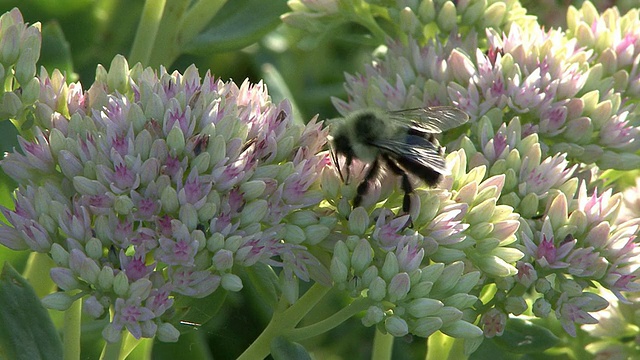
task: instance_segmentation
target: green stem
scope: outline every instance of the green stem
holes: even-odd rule
[[[454,339],[438,331],[428,337],[427,344],[427,351],[426,360],[437,360],[448,359],[453,342]]]
[[[311,325],[292,330],[286,334],[287,339],[293,341],[297,341],[313,337],[326,332],[338,326],[342,323],[356,314],[364,310],[370,306],[371,302],[368,298],[361,298],[356,300],[331,316],[321,321]]]
[[[79,360],[81,352],[80,342],[81,338],[81,318],[82,300],[78,299],[73,302],[70,308],[66,310],[64,314],[63,337],[64,355],[63,360]]]
[[[104,347],[101,355],[100,360],[119,360],[120,358],[120,352],[122,343],[122,339],[114,343],[106,343]]]
[[[166,6],[160,26],[154,44],[154,48],[149,61],[149,66],[156,67],[163,65],[169,67],[181,53],[184,45],[189,43],[194,37],[206,27],[219,10],[226,2],[226,0],[199,0],[192,5],[190,0],[167,0]]]
[[[324,287],[316,283],[295,303],[286,309],[275,312],[270,322],[258,337],[238,358],[238,360],[247,360],[264,359],[270,352],[270,344],[274,338],[292,330],[300,321],[324,296],[332,288]],[[279,307],[285,303],[281,301]]]
[[[136,339],[129,331],[125,331],[120,357],[122,360],[126,359],[129,354],[138,346],[143,343],[143,340],[146,341],[150,339]]]
[[[50,293],[55,289],[55,285],[49,276],[50,270],[55,264],[47,254],[43,253],[32,252],[29,256],[23,275],[33,287],[37,295],[41,298]]]
[[[372,355],[371,360],[387,360],[391,359],[392,352],[393,348],[394,337],[389,334],[384,334],[378,330],[376,330],[374,340]]]
[[[133,64],[140,62],[143,66],[147,66],[149,62],[159,28],[166,2],[166,0],[146,0],[141,16],[140,22],[138,26],[129,59],[129,62]]]
[[[190,40],[204,29],[227,1],[228,0],[199,0],[191,7],[185,15],[183,25],[181,29],[181,37]]]

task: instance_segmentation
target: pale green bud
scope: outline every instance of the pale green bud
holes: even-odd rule
[[[113,285],[114,281],[114,275],[113,268],[109,266],[104,266],[101,270],[98,276],[98,285],[100,289],[100,290],[107,291],[111,289]]]
[[[196,158],[192,160],[191,165],[193,167],[197,169],[198,173],[202,174],[207,172],[211,163],[210,162],[210,155],[208,152],[204,152],[199,154]]]
[[[532,311],[535,316],[541,318],[546,318],[550,313],[552,309],[551,305],[547,300],[542,297],[538,298],[538,300],[537,298],[532,307]]]
[[[129,281],[125,273],[121,271],[115,276],[113,286],[114,292],[119,296],[124,297],[127,293],[129,289]]]
[[[239,189],[242,194],[244,199],[248,201],[252,200],[257,198],[263,194],[266,188],[266,183],[261,180],[251,180],[253,181],[248,181],[240,185]]]
[[[388,292],[390,301],[395,302],[404,299],[408,293],[411,287],[410,279],[407,273],[403,272],[395,275],[391,280],[388,287]]]
[[[21,96],[22,103],[26,105],[31,105],[35,103],[39,99],[40,91],[40,83],[39,79],[34,77],[27,84],[21,87],[23,90]]]
[[[478,297],[465,293],[457,293],[443,300],[444,305],[454,307],[460,309],[465,309],[469,308],[478,301]]]
[[[243,238],[238,235],[234,235],[227,238],[224,245],[224,248],[233,252],[236,252],[244,242]]]
[[[415,321],[412,331],[413,334],[426,338],[427,337],[434,333],[441,328],[443,324],[442,320],[438,317],[424,317]]]
[[[63,267],[68,267],[69,265],[69,253],[62,246],[57,243],[53,243],[51,247],[50,253],[53,260],[56,264],[57,265]]]
[[[335,283],[339,284],[347,281],[348,271],[347,267],[338,257],[334,256],[331,261],[330,267],[330,271],[331,277]]]
[[[496,205],[496,198],[490,198],[481,203],[470,210],[465,218],[472,226],[478,223],[487,222],[490,220]]]
[[[198,214],[193,204],[187,203],[179,207],[179,218],[182,223],[186,226],[189,232],[195,230],[198,224]]]
[[[57,310],[61,311],[65,311],[69,309],[75,300],[73,297],[63,292],[55,292],[44,297],[41,301],[42,304],[45,308]]]
[[[457,17],[455,4],[451,1],[446,1],[442,6],[436,18],[436,22],[441,30],[446,33],[451,32],[457,25]]]
[[[122,195],[124,196],[119,196],[115,198],[114,205],[114,209],[116,213],[122,215],[126,215],[130,213],[134,206],[133,201],[127,196]]]
[[[90,238],[85,245],[85,249],[86,253],[89,257],[97,260],[98,259],[103,256],[103,249],[102,242],[98,239],[94,237]]]
[[[369,327],[379,323],[384,319],[384,312],[377,306],[370,306],[367,310],[365,315],[362,319],[362,322],[364,326]]]
[[[545,294],[552,289],[551,283],[545,278],[539,278],[535,283],[535,290],[541,294]]]
[[[257,199],[246,204],[243,210],[240,214],[240,221],[243,226],[254,223],[259,223],[267,214],[269,210],[268,204],[266,200],[261,199]]]
[[[435,299],[423,298],[419,298],[410,302],[407,307],[407,310],[409,314],[417,318],[420,318],[437,314],[445,305],[440,301]]]
[[[329,228],[323,225],[317,224],[306,227],[304,231],[306,239],[306,243],[311,245],[315,245],[319,243],[325,239],[329,236],[330,232]]]
[[[478,337],[483,335],[483,331],[478,327],[474,325],[463,320],[458,320],[451,323],[445,323],[440,330],[443,333],[449,336],[456,338],[473,338]]]
[[[414,298],[418,298],[427,297],[430,293],[433,286],[433,282],[427,281],[421,281],[411,287],[411,289],[409,293],[410,296]]]
[[[152,283],[149,279],[141,278],[130,284],[128,291],[128,297],[135,299],[144,299],[148,298],[152,288]],[[114,290],[115,288],[115,283],[118,281],[114,281]],[[117,280],[117,275],[116,278]]]
[[[353,252],[351,259],[351,263],[356,273],[361,273],[370,265],[373,258],[373,250],[369,242],[365,239],[361,239],[356,247]]]
[[[298,226],[290,224],[285,224],[285,233],[284,238],[287,243],[300,244],[305,241],[306,237],[305,235],[305,231]]]
[[[181,154],[185,147],[185,140],[184,135],[182,131],[179,126],[174,126],[170,131],[167,136],[167,140],[166,142],[169,149],[172,154]]]
[[[368,214],[364,208],[360,207],[354,209],[349,216],[348,227],[349,225],[349,230],[352,234],[359,235],[363,235],[369,225],[369,218]]]
[[[243,285],[242,281],[239,276],[229,273],[227,273],[222,276],[221,282],[221,286],[226,290],[233,292],[237,292],[243,289]]]
[[[117,91],[122,94],[126,94],[129,89],[129,66],[125,57],[121,55],[116,55],[112,61],[108,72],[107,79],[107,84],[109,88],[112,92]]]
[[[517,296],[510,296],[506,298],[505,310],[509,313],[516,315],[520,315],[527,310],[528,306],[526,302],[523,297]]]
[[[404,336],[408,334],[408,326],[407,322],[403,319],[397,316],[389,316],[385,321],[385,328],[392,336],[399,337]]]
[[[212,258],[213,265],[217,270],[221,271],[225,271],[232,268],[233,264],[233,253],[230,251],[225,249],[221,249],[216,252]]]
[[[371,264],[364,272],[361,277],[361,282],[364,287],[368,287],[375,278],[378,277],[378,270],[376,266],[372,265]]]
[[[219,233],[213,233],[207,240],[207,250],[211,252],[215,252],[225,247],[225,240],[224,235],[223,235]]]
[[[145,160],[142,165],[140,169],[140,180],[142,185],[147,185],[156,179],[159,174],[160,168],[160,163],[158,159],[154,158],[150,158]]]
[[[389,280],[399,272],[399,266],[396,255],[392,252],[388,252],[385,258],[385,260],[381,270],[381,275],[385,280]]]
[[[424,0],[420,2],[418,9],[418,15],[422,22],[426,24],[431,22],[435,20],[435,16],[436,12],[433,0]]]
[[[163,209],[168,213],[175,213],[178,209],[180,205],[177,192],[173,187],[167,185],[164,189],[161,194],[161,198],[160,198]]]
[[[0,62],[6,66],[11,66],[17,62],[20,51],[20,35],[18,27],[19,26],[13,25],[2,30],[2,36],[0,36]]]
[[[493,3],[487,7],[484,13],[484,25],[488,28],[499,28],[507,14],[507,7],[505,3]]]
[[[433,263],[421,269],[422,273],[421,281],[425,281],[429,282],[434,283],[439,279],[443,272],[446,264],[440,263]]]
[[[168,323],[162,323],[158,328],[156,335],[159,341],[164,342],[177,342],[181,333],[172,325]]]
[[[387,293],[386,288],[387,290],[387,285],[385,281],[381,277],[377,277],[373,280],[369,286],[368,297],[375,301],[382,301],[385,297]]]

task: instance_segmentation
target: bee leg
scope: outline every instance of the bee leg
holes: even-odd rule
[[[359,206],[362,200],[363,195],[365,195],[369,187],[371,180],[376,177],[379,171],[379,162],[377,158],[371,165],[365,177],[362,182],[358,185],[357,190],[357,194],[353,202],[353,207],[355,208]]]
[[[413,189],[408,176],[406,172],[397,164],[393,160],[387,156],[384,156],[385,161],[390,169],[396,174],[402,177],[402,181],[401,185],[404,192],[405,192],[403,200],[403,212],[409,213],[411,202],[410,195],[413,191]]]

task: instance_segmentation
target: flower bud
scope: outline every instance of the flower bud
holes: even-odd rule
[[[435,299],[423,298],[419,298],[410,302],[407,307],[407,310],[410,315],[417,318],[421,318],[437,314],[439,310],[443,308],[444,304],[440,301]]]
[[[268,213],[269,209],[267,201],[262,199],[258,199],[250,202],[246,205],[243,210],[240,214],[240,221],[243,227],[253,223],[259,223]]]
[[[242,280],[237,275],[229,273],[227,273],[222,276],[221,282],[221,286],[226,290],[233,292],[237,292],[241,290],[242,290],[243,286]]]
[[[41,301],[42,304],[45,308],[57,310],[61,311],[65,311],[69,309],[75,300],[73,297],[63,292],[55,292],[44,297]]]
[[[358,207],[353,210],[349,216],[348,227],[349,225],[349,230],[352,234],[359,235],[363,235],[369,225],[369,218],[368,214],[364,208]]]
[[[129,281],[125,273],[121,271],[115,276],[113,286],[114,291],[118,296],[123,297],[126,295],[129,289]]]
[[[335,283],[339,284],[347,281],[348,271],[347,267],[338,257],[334,256],[331,261],[330,270],[331,277]]]
[[[102,242],[98,239],[94,237],[92,237],[92,238],[88,240],[85,246],[85,250],[88,256],[91,258],[96,260],[103,256],[103,249]]]
[[[448,33],[452,31],[457,25],[457,20],[456,7],[452,1],[446,1],[442,6],[435,20],[438,26],[443,32]],[[466,80],[468,81],[468,77]]]
[[[109,266],[104,266],[101,270],[98,276],[98,285],[100,290],[104,291],[108,291],[112,288],[115,276],[114,275],[113,269]]]
[[[261,180],[252,180],[241,184],[239,189],[242,194],[243,198],[248,201],[254,200],[263,194],[266,188],[266,183]]]
[[[385,328],[392,336],[399,337],[403,336],[408,334],[408,326],[407,322],[403,319],[397,316],[389,316],[385,321]]]
[[[221,271],[225,271],[232,268],[233,264],[233,253],[230,251],[225,249],[221,249],[216,252],[212,258],[213,265],[217,270]]]
[[[478,327],[474,325],[463,320],[458,320],[451,323],[445,323],[440,330],[443,333],[449,336],[456,338],[471,338],[478,337],[483,335],[483,331]]]
[[[409,291],[411,287],[409,276],[407,273],[403,272],[395,275],[391,280],[388,287],[388,292],[390,301],[395,302],[404,299]]]
[[[125,57],[121,55],[116,55],[112,61],[107,75],[107,85],[109,86],[109,90],[113,91],[117,91],[122,94],[126,94],[129,87],[129,66]]]
[[[377,277],[373,279],[369,287],[368,297],[375,301],[382,301],[385,297],[387,293],[385,288],[387,288],[386,283],[381,277]]]
[[[168,323],[163,323],[159,325],[156,335],[159,341],[164,342],[177,342],[181,333],[172,325]]]
[[[523,297],[517,296],[510,296],[506,298],[506,303],[504,309],[506,312],[516,315],[520,315],[527,310],[528,306],[526,302]]]
[[[88,314],[95,319],[99,318],[103,313],[104,315],[105,308],[96,298],[95,296],[89,296],[83,301],[83,305],[82,310]]]
[[[76,277],[70,269],[57,267],[50,270],[50,277],[56,284],[59,288],[65,291],[73,290],[79,288],[80,284]]]
[[[380,323],[384,318],[384,312],[377,306],[370,306],[367,310],[365,315],[362,319],[362,321],[363,325],[367,327]]]
[[[306,227],[304,231],[306,239],[306,243],[311,245],[315,245],[319,243],[329,236],[330,232],[331,232],[329,228],[323,225],[317,224]]]
[[[152,288],[152,282],[146,278],[142,278],[137,280],[129,285],[128,293],[128,297],[134,299],[144,299],[148,298]],[[114,289],[115,291],[115,284]],[[117,275],[116,278],[117,280]]]
[[[351,259],[351,264],[357,274],[361,273],[370,265],[373,258],[373,250],[371,246],[366,239],[360,239],[356,247],[353,252]]]
[[[178,209],[180,205],[177,192],[173,187],[167,185],[164,189],[161,194],[161,198],[160,198],[163,209],[168,213],[175,213]]]
[[[396,255],[392,252],[388,252],[385,259],[383,266],[381,270],[381,275],[384,279],[389,280],[399,272],[399,266],[398,261]]]
[[[185,225],[190,232],[196,229],[198,222],[198,214],[196,209],[193,204],[187,203],[180,206],[179,211],[179,218],[181,222]]]
[[[418,336],[425,337],[425,338],[429,336],[441,328],[443,324],[442,319],[435,317],[424,317],[417,320],[414,324],[412,331],[412,333]]]
[[[122,195],[124,196],[119,196],[115,198],[114,205],[114,209],[118,215],[126,215],[130,213],[134,206],[134,204],[132,200],[127,196]]]
[[[537,299],[536,300],[532,307],[532,311],[535,316],[541,318],[546,318],[550,313],[552,309],[551,304],[545,299],[541,297]]]
[[[171,153],[177,155],[182,154],[186,144],[183,132],[182,131],[179,126],[174,126],[170,131],[167,136],[167,140],[166,142],[169,149]]]

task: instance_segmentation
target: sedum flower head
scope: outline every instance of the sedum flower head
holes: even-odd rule
[[[526,276],[518,277],[519,283],[528,287],[534,284],[540,297],[545,299],[555,311],[555,315],[569,334],[576,336],[575,324],[592,324],[598,321],[589,313],[605,309],[609,304],[603,297],[596,294],[592,284],[597,283],[617,296],[619,301],[628,302],[622,292],[636,292],[640,290],[637,265],[638,248],[636,238],[640,225],[637,219],[616,224],[616,218],[622,202],[620,194],[612,194],[611,190],[598,194],[596,190],[589,196],[584,182],[580,187],[575,201],[569,202],[563,193],[558,194],[551,202],[547,211],[541,221],[525,223],[522,233],[525,257],[519,267],[535,273],[537,278],[536,282],[525,281]],[[541,280],[546,282],[547,286],[539,286]]]
[[[292,11],[282,16],[282,20],[287,24],[303,30],[315,36],[348,23],[353,22],[367,28],[381,45],[388,37],[405,40],[412,37],[423,43],[436,34],[447,34],[455,30],[465,33],[476,31],[482,31],[486,28],[502,28],[517,23],[527,26],[535,23],[535,17],[526,14],[525,10],[518,1],[466,1],[460,2],[423,0],[398,2],[385,1],[305,0],[295,0],[287,2]]]
[[[328,156],[319,153],[327,134],[314,119],[305,126],[294,123],[289,103],[272,104],[264,84],[223,82],[207,74],[202,78],[193,65],[183,73],[155,72],[137,65],[130,70],[124,58],[116,57],[109,71],[99,67],[95,83],[85,92],[79,83],[67,85],[59,72],[40,74],[41,89],[33,140],[19,138],[20,148],[6,155],[0,165],[18,184],[14,209],[1,208],[10,225],[0,224],[0,242],[11,249],[50,253],[57,264],[50,274],[62,290],[82,293],[89,315],[100,317],[112,306],[116,312],[103,333],[106,340],[116,341],[124,328],[137,338],[154,336],[161,328],[166,339],[175,341],[175,330],[169,322],[173,300],[181,296],[202,298],[222,287],[233,292],[242,289],[241,279],[232,273],[232,266],[250,266],[261,263],[284,268],[284,282],[295,278],[328,283],[328,272],[307,248],[323,239],[317,235],[328,232],[328,226],[318,224],[318,220],[301,224],[297,214],[319,203],[321,196],[317,180]],[[287,226],[294,225],[303,232],[295,241],[288,241]]]
[[[473,319],[463,315],[478,301],[477,295],[482,283],[481,274],[498,277],[516,274],[513,264],[524,255],[512,246],[516,240],[515,233],[519,226],[518,217],[508,205],[497,205],[497,198],[503,185],[504,176],[491,177],[483,181],[484,168],[480,167],[467,172],[465,152],[461,150],[450,154],[447,158],[452,174],[446,177],[438,189],[417,188],[412,195],[412,207],[409,214],[400,214],[404,194],[395,176],[390,173],[375,181],[363,200],[363,206],[352,209],[346,199],[352,198],[363,173],[354,165],[352,183],[341,187],[341,180],[334,168],[327,168],[323,173],[322,186],[329,204],[337,213],[338,223],[332,236],[336,241],[330,271],[335,284],[355,298],[364,298],[371,301],[371,307],[362,321],[367,326],[375,325],[397,337],[409,333],[426,337],[438,330],[451,336],[471,339],[481,335],[482,331],[473,324]]]

